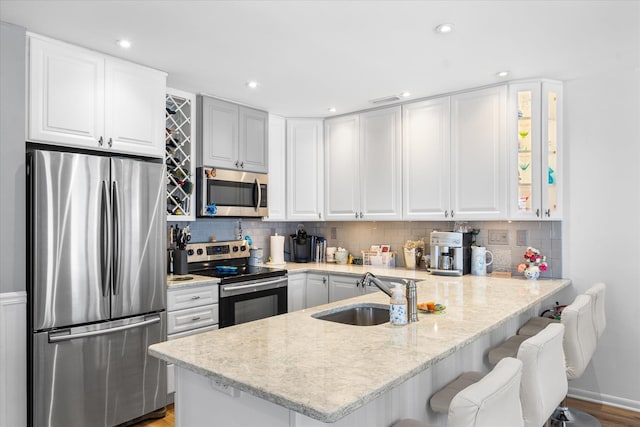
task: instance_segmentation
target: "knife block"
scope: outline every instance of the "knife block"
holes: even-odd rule
[[[169,253],[169,263],[173,262],[173,275],[181,275],[188,274],[187,251],[185,250],[174,250]]]

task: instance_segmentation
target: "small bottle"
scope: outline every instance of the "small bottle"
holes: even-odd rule
[[[392,292],[392,296],[390,302],[390,322],[391,326],[402,326],[406,325],[408,321],[407,312],[407,300],[404,294],[400,283],[394,283],[394,288]]]

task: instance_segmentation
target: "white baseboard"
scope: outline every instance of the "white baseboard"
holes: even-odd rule
[[[578,399],[602,404],[627,410],[636,412],[640,412],[640,401],[637,401],[600,393],[570,387],[569,389],[568,396]]]
[[[26,426],[27,420],[26,404],[27,398],[26,391],[27,387],[26,372],[27,351],[26,344],[26,292],[7,292],[0,294],[0,427],[19,427]]]

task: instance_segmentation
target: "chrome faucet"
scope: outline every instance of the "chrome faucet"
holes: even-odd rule
[[[384,292],[390,297],[392,296],[392,292],[390,288],[383,282],[370,272],[368,272],[358,281],[358,285],[364,287],[370,285],[371,282],[376,286],[382,291]]]

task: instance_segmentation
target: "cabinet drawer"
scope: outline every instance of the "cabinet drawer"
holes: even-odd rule
[[[167,293],[167,310],[169,311],[178,310],[218,303],[218,285],[216,284],[196,287],[192,287],[177,289],[169,289]]]
[[[197,328],[200,328],[218,323],[218,305],[215,304],[205,306],[170,312],[167,314],[168,326],[167,331],[168,335],[182,332]]]

